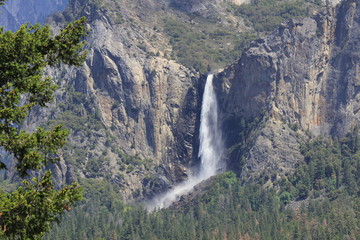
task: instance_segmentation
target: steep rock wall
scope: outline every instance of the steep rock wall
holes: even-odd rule
[[[320,13],[312,18],[308,18],[301,20],[292,20],[278,28],[273,34],[253,42],[251,46],[242,56],[238,63],[217,75],[218,94],[223,113],[224,130],[229,132],[228,136],[229,158],[230,165],[239,171],[245,179],[262,176],[267,173],[277,172],[281,175],[292,170],[295,165],[302,160],[299,148],[301,142],[306,141],[307,136],[303,133],[307,131],[314,135],[328,135],[342,137],[359,123],[359,79],[359,25],[360,7],[356,0],[346,0],[335,10],[330,8],[325,12]],[[247,135],[245,140],[251,147],[242,153],[246,154],[246,160],[239,160],[240,152],[236,145],[239,141],[233,133],[225,126],[240,119],[251,121],[255,119],[261,120],[257,128],[253,128],[252,133]]]
[[[63,11],[67,6],[69,0],[8,0],[4,6],[0,7],[1,14],[0,15],[0,25],[5,27],[5,29],[14,31],[18,29],[20,25],[28,22],[32,24],[39,22],[44,23],[46,17],[54,13]]]
[[[198,141],[196,131],[198,125],[201,84],[199,74],[190,70],[164,55],[171,48],[166,38],[146,23],[154,17],[154,12],[149,10],[148,16],[140,13],[148,7],[155,11],[160,10],[164,3],[149,1],[147,6],[135,3],[127,5],[125,0],[122,5],[117,1],[90,2],[74,0],[64,13],[57,13],[48,20],[55,30],[62,26],[67,22],[85,15],[89,20],[90,34],[87,38],[89,54],[83,66],[79,69],[62,66],[58,69],[49,69],[48,73],[56,80],[60,87],[56,93],[55,102],[46,109],[34,111],[24,125],[25,129],[31,130],[40,124],[49,125],[62,123],[71,130],[68,146],[63,150],[60,164],[53,166],[58,183],[70,181],[81,178],[106,178],[119,187],[126,199],[149,197],[169,187],[175,182],[181,181],[187,178],[187,169],[197,161],[196,145]]]
[[[195,15],[203,21],[209,19],[213,20],[209,26],[215,22],[227,25],[231,24],[240,31],[241,20],[227,12],[223,1],[215,0],[208,1],[146,0],[108,0],[100,1],[78,0],[36,1],[9,1],[5,8],[2,23],[15,31],[21,23],[43,21],[47,15],[54,14],[47,19],[55,33],[68,22],[83,16],[88,18],[90,34],[87,38],[89,54],[86,62],[81,69],[62,66],[56,69],[48,69],[48,73],[60,85],[55,96],[55,101],[45,109],[35,109],[24,124],[23,128],[30,131],[41,125],[45,127],[61,123],[71,130],[68,143],[61,153],[61,162],[53,166],[57,184],[87,178],[105,178],[119,187],[126,199],[150,197],[174,184],[187,178],[188,170],[197,163],[198,129],[202,90],[205,79],[198,73],[183,66],[175,61],[169,37],[162,30],[165,19],[180,19],[190,24],[199,24],[192,20]],[[68,6],[65,12],[61,12],[66,4]],[[10,170],[9,177],[13,176],[14,172]]]

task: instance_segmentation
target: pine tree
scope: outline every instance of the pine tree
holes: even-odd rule
[[[55,66],[61,63],[80,66],[85,59],[86,53],[83,49],[84,44],[82,40],[87,32],[85,17],[66,25],[59,35],[51,36],[50,27],[37,25],[24,25],[16,32],[6,31],[0,27],[0,146],[9,153],[12,153],[16,161],[16,169],[20,177],[25,179],[20,187],[12,193],[0,192],[0,237],[10,237],[16,239],[39,239],[50,227],[52,222],[60,220],[60,214],[70,209],[75,202],[81,199],[81,190],[76,183],[55,191],[51,178],[51,172],[47,171],[39,178],[28,179],[30,171],[36,171],[51,163],[58,162],[57,150],[64,145],[68,132],[59,125],[49,131],[39,128],[33,132],[27,132],[20,129],[24,120],[28,115],[30,110],[37,106],[44,107],[52,100],[54,91],[57,87],[49,77],[44,77],[44,68],[48,66]],[[8,168],[4,162],[0,162],[0,170]],[[0,0],[0,5],[4,4],[6,0]]]

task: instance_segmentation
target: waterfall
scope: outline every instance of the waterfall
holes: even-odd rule
[[[209,73],[206,83],[204,91],[201,111],[200,130],[199,134],[200,140],[199,156],[201,160],[201,168],[199,174],[199,178],[203,180],[208,178],[216,174],[219,168],[221,168],[220,164],[223,151],[223,145],[221,131],[218,120],[218,109],[216,96],[214,91],[212,82],[213,80],[213,75]]]
[[[219,172],[224,167],[222,164],[221,159],[223,152],[223,145],[221,131],[218,120],[218,109],[216,96],[213,87],[213,74],[209,74],[207,78],[203,95],[201,112],[199,136],[200,140],[199,157],[201,161],[200,169],[197,174],[190,174],[188,180],[176,186],[164,194],[156,198],[148,205],[148,209],[151,210],[168,207],[175,201],[179,200],[180,197],[190,192],[194,187],[196,185]]]

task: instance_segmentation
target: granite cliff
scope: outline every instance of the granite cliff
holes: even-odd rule
[[[63,88],[71,88],[71,93],[67,91],[59,91],[57,95],[58,101],[52,109],[58,109],[46,116],[49,121],[63,118],[63,113],[70,109],[58,105],[74,101],[74,93],[83,99],[76,103],[75,118],[68,121],[76,121],[77,116],[86,121],[90,118],[94,119],[98,127],[90,124],[87,128],[79,131],[78,127],[74,127],[70,142],[77,148],[70,147],[64,155],[64,164],[78,154],[73,166],[79,177],[109,178],[111,182],[120,186],[124,195],[128,198],[150,197],[158,191],[168,187],[174,182],[180,181],[187,177],[186,168],[191,166],[194,159],[193,147],[196,142],[195,130],[197,121],[199,96],[198,85],[199,74],[163,56],[170,46],[165,38],[151,27],[139,23],[150,20],[153,16],[140,15],[136,6],[128,6],[121,13],[103,9],[119,8],[119,5],[103,8],[103,6],[82,1],[72,1],[69,10],[62,14],[55,15],[53,18],[57,23],[80,15],[88,17],[91,30],[88,40],[89,50],[88,59],[81,70],[70,70],[70,74],[60,78],[68,79],[62,84]],[[66,177],[65,169],[71,169],[60,164],[58,173]],[[150,2],[145,7],[160,7]],[[115,2],[105,1],[99,4],[118,4]],[[61,71],[56,70],[53,75],[61,75]]]
[[[317,14],[313,18],[294,19],[282,25],[270,35],[264,38],[254,41],[238,62],[217,75],[218,95],[222,106],[224,131],[228,133],[228,151],[229,166],[239,172],[245,181],[252,178],[256,179],[276,173],[279,177],[288,173],[304,158],[300,153],[300,144],[312,137],[320,135],[340,137],[353,130],[359,123],[359,75],[359,51],[358,47],[360,6],[355,0],[345,0],[335,9],[331,8]],[[255,126],[251,126],[246,122],[255,122],[259,123]],[[239,139],[239,132],[243,133],[245,138]],[[232,131],[234,126],[238,128],[237,132]],[[244,131],[245,127],[250,130]]]
[[[196,155],[193,150],[197,141],[195,134],[198,115],[199,92],[198,85],[200,75],[164,55],[172,50],[167,39],[154,29],[150,21],[155,19],[155,12],[170,4],[166,1],[153,3],[152,1],[128,3],[116,1],[65,1],[47,2],[33,0],[21,6],[21,2],[11,1],[3,8],[1,23],[9,29],[17,29],[22,22],[43,22],[46,16],[53,14],[47,21],[55,31],[70,21],[83,16],[88,18],[91,31],[87,39],[89,52],[87,62],[79,69],[62,66],[56,69],[48,69],[47,74],[51,75],[60,87],[55,95],[55,101],[45,109],[38,109],[32,112],[22,128],[30,131],[40,125],[44,127],[62,123],[71,130],[68,144],[61,154],[61,162],[53,167],[57,184],[86,178],[107,179],[119,187],[125,198],[137,198],[148,197],[178,181],[187,177],[186,168],[192,165]],[[15,173],[10,170],[6,175],[11,178]],[[67,5],[67,11],[62,12]]]
[[[174,59],[172,46],[167,35],[160,28],[163,24],[164,18],[168,19],[178,17],[185,21],[190,21],[188,14],[198,13],[200,19],[207,19],[209,11],[223,15],[227,12],[219,6],[221,1],[200,1],[189,9],[183,9],[177,1],[101,1],[71,0],[65,12],[60,12],[58,6],[54,4],[52,12],[57,11],[45,21],[51,25],[55,32],[66,23],[82,16],[87,16],[90,32],[88,39],[88,59],[80,69],[61,66],[56,69],[48,69],[47,74],[51,75],[59,86],[55,96],[55,101],[45,109],[38,109],[32,113],[24,124],[23,129],[31,130],[40,125],[46,127],[61,123],[71,130],[68,145],[62,150],[60,163],[52,166],[58,184],[86,178],[107,179],[121,191],[126,199],[139,199],[152,197],[159,192],[168,188],[173,184],[187,178],[189,168],[197,163],[198,129],[202,90],[205,78],[195,70],[184,66]],[[7,7],[13,10],[11,15],[14,20],[20,14],[15,3]],[[35,9],[41,4],[36,1],[29,3],[28,9]],[[17,23],[11,24],[5,21],[5,25],[9,24],[16,30]],[[7,176],[14,176],[11,170]],[[224,19],[219,18],[220,25]]]
[[[196,39],[208,36],[215,39],[220,36],[229,36],[221,32],[209,32],[213,26],[229,29],[236,35],[246,29],[241,18],[232,14],[224,1],[183,1],[173,0],[103,1],[71,0],[66,10],[52,15],[47,21],[56,30],[67,22],[82,16],[89,18],[88,58],[81,69],[62,67],[47,70],[60,86],[56,94],[54,103],[46,109],[34,111],[24,124],[24,128],[31,130],[38,125],[49,126],[60,123],[72,130],[68,144],[61,153],[61,162],[53,167],[58,183],[88,178],[106,179],[117,186],[127,199],[149,198],[178,182],[187,178],[189,169],[197,164],[198,134],[201,99],[205,77],[196,69],[186,67],[174,55],[178,32],[186,34],[187,27],[176,25],[180,30],[166,36],[166,24],[181,20],[197,32],[203,22],[209,22],[204,31],[207,35],[194,35]],[[229,168],[235,171],[246,181],[275,173],[279,177],[290,172],[303,158],[299,149],[302,142],[316,135],[343,136],[358,123],[358,72],[357,47],[359,6],[356,1],[346,0],[336,9],[330,8],[314,14],[311,18],[289,20],[271,34],[254,42],[242,55],[239,61],[217,74],[214,80],[222,113],[221,117],[227,150],[227,160]],[[217,43],[222,48],[233,47],[234,41],[226,38]],[[233,0],[232,4],[240,4],[244,1]],[[66,3],[59,1],[59,6]],[[193,39],[189,37],[189,45]]]

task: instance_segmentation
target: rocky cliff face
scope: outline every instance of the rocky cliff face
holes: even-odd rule
[[[38,22],[43,23],[46,17],[54,13],[63,11],[66,7],[68,3],[68,0],[8,0],[5,5],[0,8],[1,13],[0,16],[0,25],[5,27],[8,30],[14,30],[18,29],[20,25],[28,22],[34,24]]]
[[[238,63],[217,75],[218,92],[224,114],[223,118],[224,124],[235,122],[239,119],[250,120],[258,119],[261,124],[250,134],[246,135],[246,141],[252,146],[245,151],[247,160],[241,161],[235,157],[241,152],[236,145],[239,140],[229,131],[228,147],[234,146],[230,150],[229,155],[231,166],[238,167],[245,179],[253,177],[257,178],[273,172],[277,172],[282,175],[291,170],[302,158],[299,149],[299,144],[308,138],[303,133],[307,132],[314,136],[320,135],[328,135],[342,137],[359,123],[359,54],[359,27],[360,5],[355,0],[346,0],[335,10],[329,9],[313,17],[300,20],[292,20],[278,28],[273,34],[253,42],[251,46],[242,56]]]
[[[343,1],[341,0],[323,0],[323,3],[326,4],[330,4],[334,6],[335,6],[341,2]]]
[[[199,24],[192,19],[195,15],[203,22],[210,15],[213,25],[215,20],[229,25],[223,2],[215,0],[209,1],[184,2],[173,0],[151,1],[153,0],[121,1],[106,0],[101,1],[75,0],[41,1],[8,1],[0,23],[15,31],[21,23],[42,21],[50,14],[54,14],[46,20],[55,32],[68,22],[83,16],[87,17],[91,32],[87,39],[89,54],[86,62],[81,69],[62,66],[57,69],[49,69],[47,74],[51,75],[59,86],[54,102],[45,109],[35,109],[24,124],[23,128],[31,131],[40,125],[46,127],[61,123],[71,130],[68,143],[61,153],[61,162],[53,167],[57,184],[86,178],[105,178],[118,187],[126,199],[150,197],[174,184],[187,178],[189,168],[197,162],[198,130],[202,91],[205,78],[195,71],[187,68],[175,61],[172,47],[167,36],[161,30],[163,18],[184,20],[188,24]],[[235,17],[234,27],[239,26]],[[68,9],[62,12],[66,4]],[[9,177],[14,173],[10,171]]]
[[[137,3],[124,6],[117,1],[90,2],[86,1],[71,1],[67,11],[56,14],[48,20],[55,28],[60,27],[69,20],[83,16],[89,18],[90,35],[87,39],[89,50],[88,59],[81,69],[63,67],[48,71],[61,86],[56,94],[56,100],[48,109],[33,113],[23,127],[30,130],[39,124],[50,125],[61,123],[71,129],[71,133],[68,146],[63,150],[61,163],[53,167],[56,173],[57,182],[65,182],[83,177],[106,178],[119,187],[126,198],[134,198],[150,197],[174,183],[186,179],[188,167],[192,166],[197,159],[196,146],[198,141],[196,133],[201,97],[199,92],[201,87],[200,75],[165,56],[171,49],[167,39],[154,29],[151,20],[155,18],[150,10],[148,15],[141,14],[144,8],[151,8],[155,11],[161,11],[162,3],[146,2],[144,6]]]
[[[58,81],[60,88],[56,95],[56,102],[46,110],[32,115],[24,126],[29,129],[40,123],[47,125],[61,123],[72,130],[68,146],[63,150],[61,163],[53,167],[56,173],[57,183],[82,178],[106,178],[117,186],[127,199],[150,198],[174,184],[187,178],[189,169],[197,163],[198,127],[202,93],[205,77],[196,72],[176,62],[173,57],[173,50],[168,37],[160,29],[164,17],[181,19],[196,24],[187,14],[197,14],[203,21],[210,15],[217,16],[220,23],[225,22],[229,25],[226,12],[222,1],[198,1],[194,3],[184,3],[176,0],[148,1],[98,1],[72,0],[64,13],[54,14],[48,21],[55,29],[67,22],[84,15],[89,19],[90,35],[87,39],[89,52],[88,58],[82,69],[70,69],[65,67],[48,71]]]
[[[54,103],[46,109],[34,111],[23,126],[30,130],[39,125],[50,126],[61,123],[71,130],[68,144],[61,154],[61,162],[53,167],[58,183],[84,178],[105,178],[117,186],[127,199],[150,197],[174,184],[187,178],[189,168],[197,163],[199,113],[204,79],[199,73],[185,67],[174,60],[172,46],[168,37],[159,30],[159,16],[175,16],[192,24],[198,24],[192,17],[197,15],[204,20],[211,15],[211,20],[233,26],[241,33],[243,25],[236,16],[228,16],[222,1],[182,1],[174,0],[102,1],[70,0],[66,12],[54,14],[48,21],[56,30],[67,22],[85,15],[89,20],[90,35],[87,39],[89,52],[88,59],[81,69],[62,67],[48,71],[60,86],[56,94]],[[358,70],[356,52],[358,6],[355,1],[346,0],[338,9],[319,13],[316,17],[292,21],[279,27],[273,34],[254,42],[238,62],[216,76],[215,82],[222,112],[223,130],[227,140],[227,156],[229,168],[241,173],[244,180],[261,177],[274,172],[281,176],[291,171],[302,158],[299,149],[301,143],[310,137],[304,133],[332,135],[343,135],[358,122],[357,80]],[[237,5],[243,1],[231,1]]]

